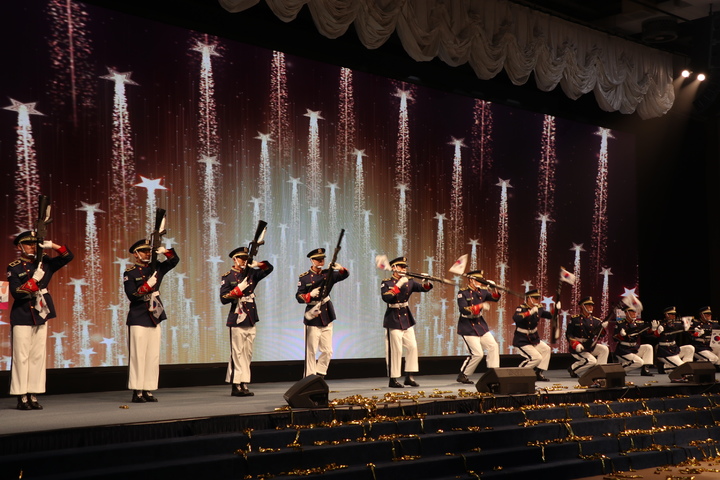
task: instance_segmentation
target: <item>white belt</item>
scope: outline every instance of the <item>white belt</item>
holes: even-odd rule
[[[321,300],[315,300],[308,303],[309,304],[307,305],[314,306],[320,303],[328,303],[326,302],[330,301],[330,297],[328,296]]]
[[[537,328],[531,329],[531,330],[520,328],[516,328],[516,331],[520,333],[530,334],[535,333],[538,331]]]
[[[407,302],[402,302],[404,303],[400,303],[390,304],[388,306],[389,308],[393,308],[397,309],[399,308],[408,307],[409,303]]]
[[[239,298],[238,301],[242,303],[254,303],[255,294],[253,293],[249,294],[251,295],[244,296]]]
[[[673,346],[677,344],[674,342],[659,342],[658,345],[661,346]]]

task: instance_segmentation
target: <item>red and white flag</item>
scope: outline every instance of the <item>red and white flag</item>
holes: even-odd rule
[[[0,309],[5,310],[9,308],[9,282],[5,281],[0,281]]]
[[[632,293],[628,293],[627,295],[623,296],[622,301],[627,306],[635,309],[639,316],[642,311],[643,307],[642,303],[640,301],[637,296]]]
[[[560,280],[567,283],[574,286],[576,278],[575,275],[569,272],[562,267],[560,269]]]
[[[468,258],[468,254],[464,254],[455,261],[452,267],[450,267],[449,272],[454,274],[461,275],[464,273],[467,266]]]
[[[376,255],[375,259],[377,268],[382,270],[386,270],[390,271],[391,269],[389,265],[389,261],[387,256],[385,255]]]

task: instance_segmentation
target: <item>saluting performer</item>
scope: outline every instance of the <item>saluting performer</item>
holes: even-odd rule
[[[233,260],[234,264],[230,271],[223,275],[220,290],[220,299],[223,304],[232,304],[225,324],[229,327],[231,352],[225,381],[231,384],[231,395],[242,397],[255,395],[248,388],[251,378],[250,367],[256,330],[255,324],[259,321],[255,299],[255,292],[258,282],[267,276],[273,271],[273,267],[268,261],[254,262],[248,266],[249,251],[247,247],[239,247],[230,252],[229,257]]]
[[[712,319],[711,307],[707,306],[700,309],[698,313],[698,318],[693,320],[690,327],[690,333],[693,345],[695,349],[694,358],[699,361],[706,361],[715,365],[717,370],[720,365],[720,358],[717,352],[713,350],[712,345],[713,331],[720,329],[718,322]]]
[[[488,350],[486,362],[488,368],[499,368],[499,347],[482,314],[485,302],[498,302],[501,296],[498,290],[492,286],[493,281],[485,280],[492,285],[488,288],[479,280],[484,280],[483,270],[475,270],[467,274],[468,286],[458,292],[457,301],[460,313],[457,332],[463,339],[470,353],[463,363],[457,379],[459,383],[470,384],[474,383],[469,378],[475,371],[484,356],[484,350]]]
[[[324,248],[317,248],[308,253],[307,257],[311,259],[312,265],[310,269],[299,276],[296,298],[299,303],[306,305],[304,317],[305,333],[305,358],[304,377],[311,375],[319,375],[324,377],[327,373],[333,350],[332,342],[333,328],[332,322],[336,319],[335,311],[329,296],[331,288],[326,292],[325,298],[320,298],[323,288],[323,283],[330,281],[331,287],[337,282],[342,281],[349,277],[349,271],[337,262],[331,265],[332,269],[323,270],[326,256]]]
[[[397,257],[390,262],[392,277],[383,280],[381,284],[381,296],[387,307],[384,317],[383,326],[386,330],[386,359],[390,388],[404,388],[398,380],[401,376],[401,367],[403,347],[406,351],[405,360],[405,370],[406,376],[403,385],[416,387],[420,385],[415,380],[413,375],[419,371],[418,350],[414,329],[415,321],[408,305],[408,300],[413,292],[426,292],[432,289],[433,285],[429,282],[421,283],[407,276],[407,257]]]
[[[581,310],[580,314],[571,317],[566,330],[566,336],[571,353],[576,362],[571,365],[568,369],[571,377],[576,378],[581,376],[597,364],[606,364],[610,349],[605,345],[597,343],[598,337],[604,335],[608,322],[593,316],[594,304],[592,297],[587,296],[578,303]]]
[[[43,408],[38,402],[37,395],[46,392],[46,359],[47,321],[57,316],[53,300],[47,289],[50,281],[55,272],[70,262],[74,257],[67,247],[59,245],[47,239],[39,245],[35,232],[27,231],[16,236],[13,243],[19,249],[20,257],[7,266],[7,276],[13,301],[10,314],[12,355],[10,394],[18,397],[17,410],[39,410]],[[51,249],[57,252],[57,256],[51,257],[43,253],[42,249]]]
[[[160,325],[167,317],[159,295],[159,290],[164,276],[179,264],[179,258],[174,249],[167,249],[161,246],[157,248],[156,253],[164,256],[166,261],[158,262],[155,271],[151,267],[152,245],[144,238],[134,243],[129,250],[136,262],[127,269],[124,275],[124,290],[130,303],[126,324],[128,328],[129,360],[129,375],[128,388],[133,390],[132,403],[157,402],[157,398],[150,391],[158,389],[161,334]]]
[[[548,369],[551,353],[549,345],[540,339],[537,326],[541,318],[552,319],[552,313],[542,308],[541,297],[537,289],[527,290],[524,303],[517,308],[512,318],[516,326],[512,344],[525,359],[519,366],[533,368],[538,381],[549,381],[542,373]]]
[[[653,349],[652,345],[645,343],[639,344],[640,336],[645,332],[650,330],[650,325],[643,321],[637,318],[637,310],[633,307],[625,307],[625,318],[617,321],[614,338],[617,340],[614,353],[627,373],[637,369],[641,369],[640,376],[654,376],[649,370],[649,366],[654,363],[653,356]]]

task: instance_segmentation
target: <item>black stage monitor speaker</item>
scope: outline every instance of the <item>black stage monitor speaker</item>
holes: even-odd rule
[[[477,391],[481,392],[497,394],[528,394],[535,393],[535,387],[536,375],[533,368],[509,367],[503,368],[491,368],[480,378],[476,384]]]
[[[322,377],[318,375],[310,375],[295,383],[284,395],[284,398],[291,407],[298,408],[303,408],[328,407],[328,396],[329,390],[328,386]]]
[[[671,380],[683,380],[689,383],[695,383],[699,384],[715,382],[715,366],[709,362],[686,362],[673,369],[668,375]]]
[[[626,373],[623,367],[619,364],[604,364],[602,365],[596,365],[590,369],[579,378],[578,383],[582,386],[590,386],[594,385],[603,388],[612,388],[625,387],[625,377]]]

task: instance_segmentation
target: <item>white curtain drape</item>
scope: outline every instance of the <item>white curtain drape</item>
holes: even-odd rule
[[[468,63],[480,79],[490,79],[504,69],[513,83],[517,85],[526,83],[533,72],[538,89],[551,91],[559,84],[566,95],[573,99],[592,91],[602,110],[630,114],[636,111],[644,119],[662,116],[670,109],[674,101],[673,76],[673,60],[670,54],[594,30],[503,0],[265,0],[275,15],[285,22],[292,21],[304,5],[308,6],[319,32],[329,38],[336,38],[344,34],[352,22],[363,45],[370,49],[379,48],[396,30],[407,53],[416,61],[429,61],[437,57],[452,67]],[[219,0],[222,7],[231,12],[240,12],[257,4],[260,0]]]

